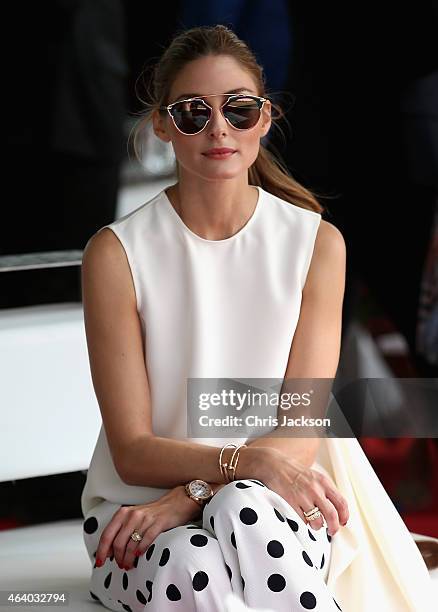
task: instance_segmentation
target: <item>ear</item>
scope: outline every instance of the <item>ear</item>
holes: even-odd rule
[[[170,142],[171,138],[168,129],[168,113],[164,114],[155,109],[152,114],[153,131],[158,138],[165,142]]]
[[[271,116],[271,104],[269,100],[267,100],[264,105],[262,111],[262,118],[261,129],[260,127],[261,132],[260,137],[263,138],[269,131],[272,123]]]

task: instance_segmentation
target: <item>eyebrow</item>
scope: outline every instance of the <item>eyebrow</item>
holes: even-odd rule
[[[202,94],[196,93],[184,93],[175,98],[176,101],[183,99],[194,97],[203,97]],[[248,92],[255,93],[250,89],[245,87],[241,87],[228,91],[229,92],[224,92],[224,94],[232,94],[237,93]]]

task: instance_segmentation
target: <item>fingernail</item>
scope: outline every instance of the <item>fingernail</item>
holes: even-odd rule
[[[142,554],[140,550],[136,550],[135,553],[136,556],[140,556]]]
[[[97,567],[101,567],[103,565],[103,561],[100,559],[96,559],[96,565]]]

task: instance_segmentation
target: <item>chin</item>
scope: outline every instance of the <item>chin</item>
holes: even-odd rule
[[[242,164],[235,165],[229,164],[227,168],[225,160],[219,163],[213,168],[209,168],[207,172],[205,167],[203,167],[201,172],[198,173],[208,180],[212,180],[231,179],[238,177],[247,172],[248,167],[240,165]],[[223,168],[219,165],[223,162]]]

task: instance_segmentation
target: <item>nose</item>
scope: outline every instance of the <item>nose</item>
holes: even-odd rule
[[[225,135],[228,131],[229,125],[226,120],[221,111],[221,103],[217,102],[217,103],[211,105],[212,108],[210,121],[207,127],[207,130],[210,136]]]

